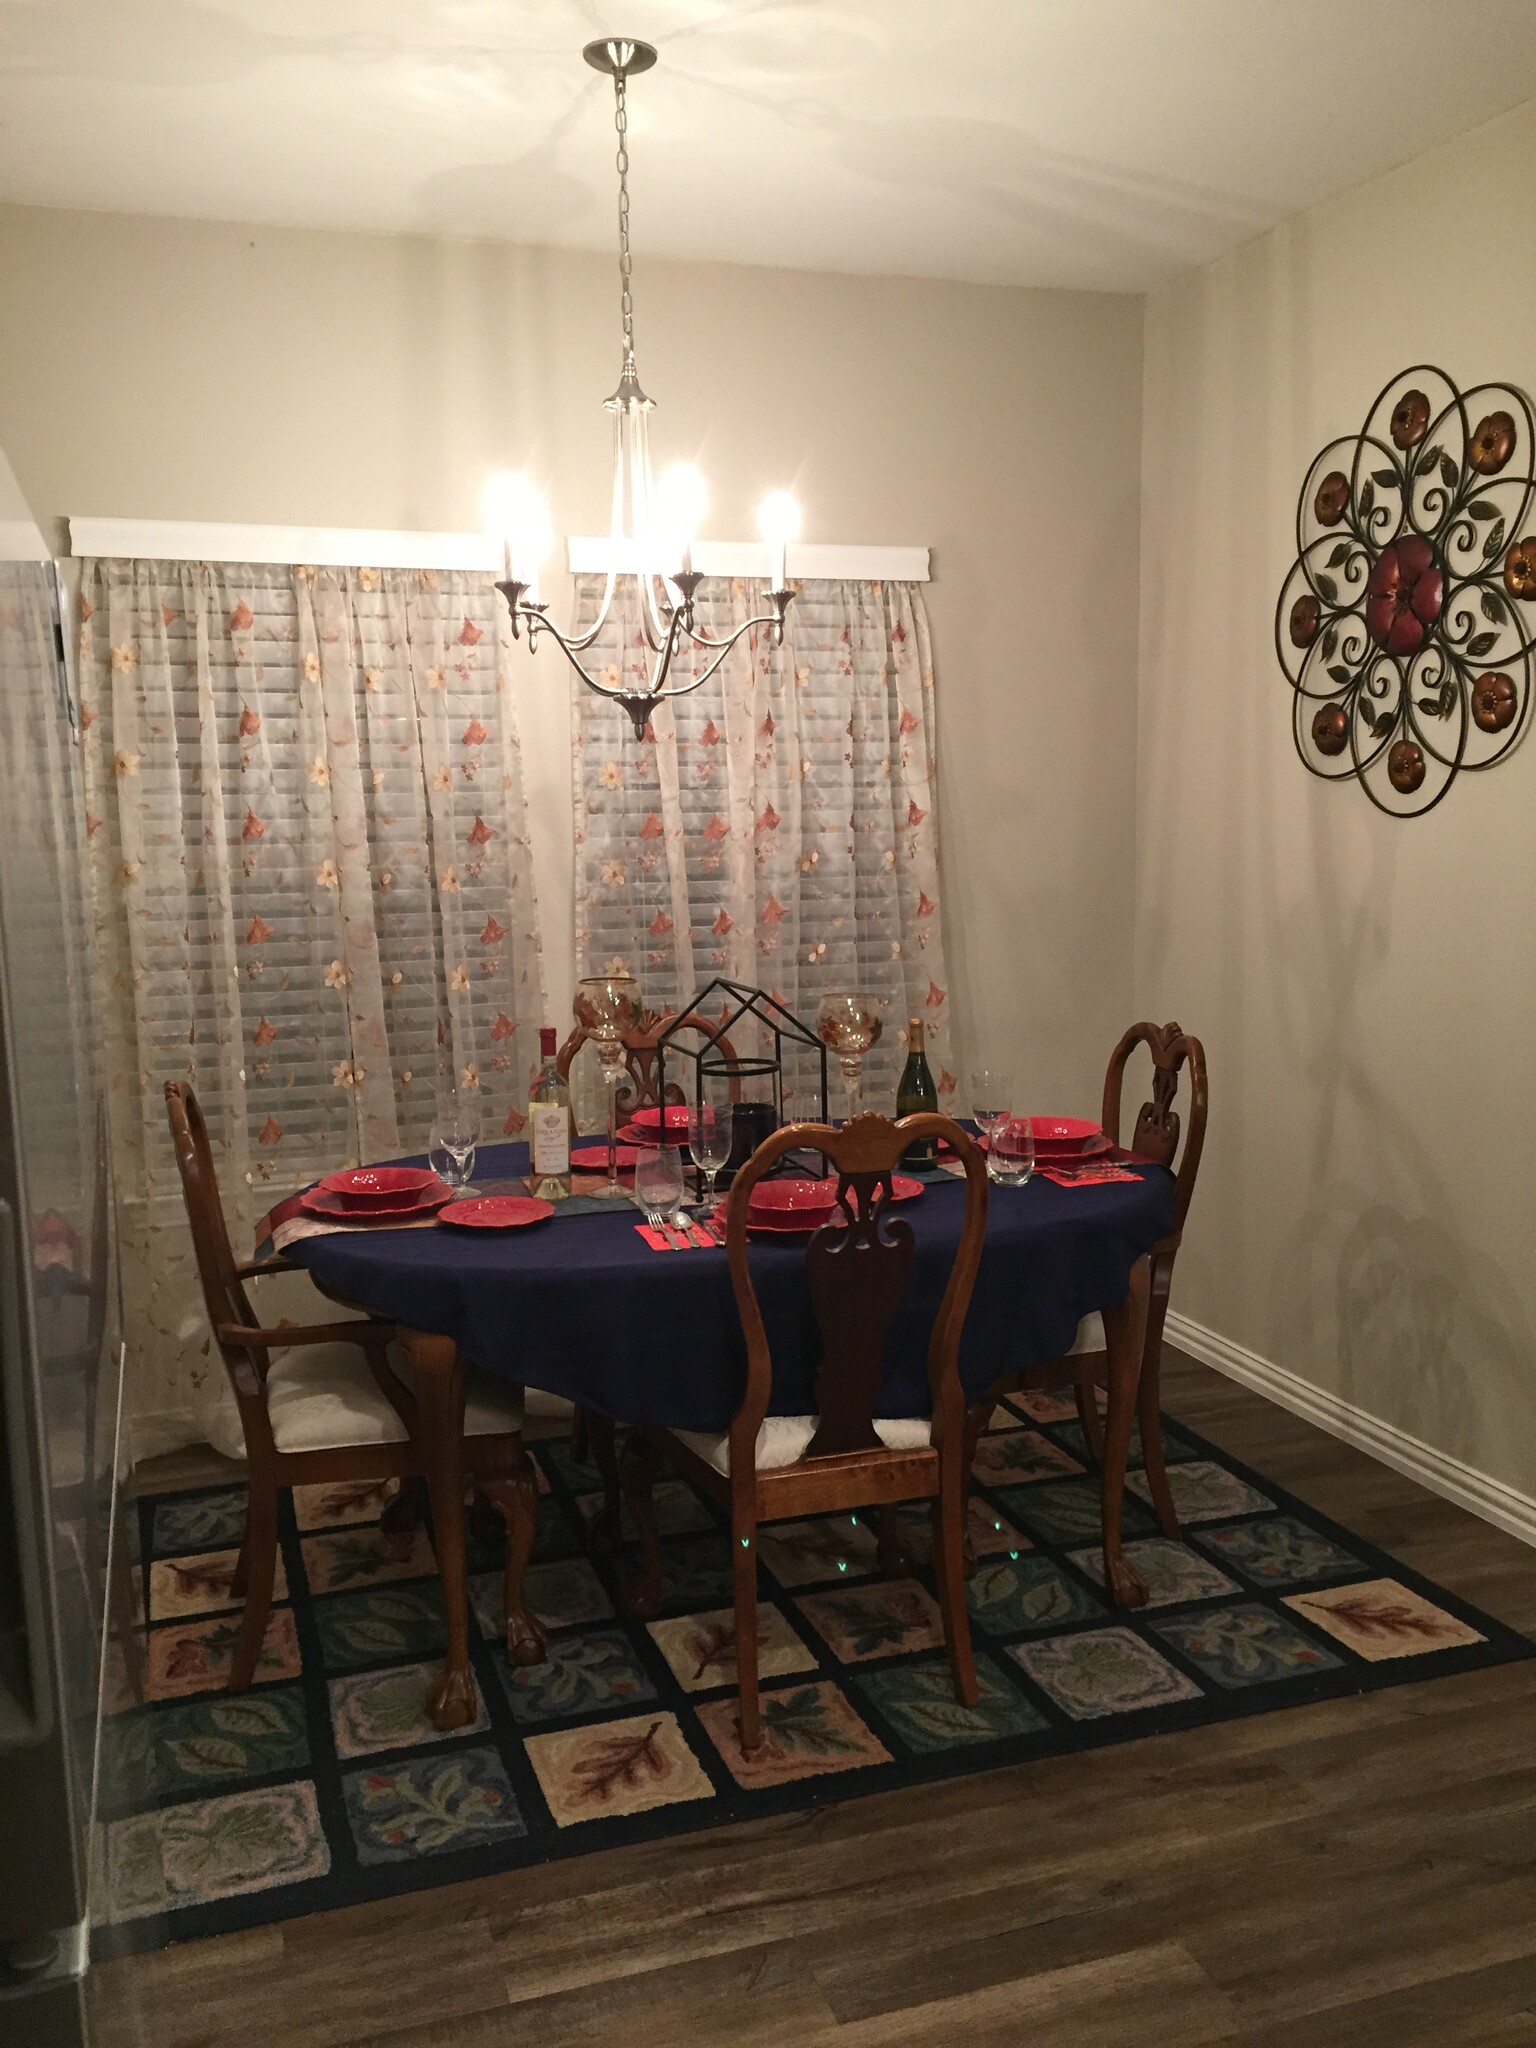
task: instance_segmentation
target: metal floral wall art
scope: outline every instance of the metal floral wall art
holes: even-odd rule
[[[1355,777],[1375,805],[1394,816],[1417,816],[1439,803],[1460,771],[1488,769],[1515,748],[1529,722],[1536,668],[1536,425],[1530,400],[1515,387],[1485,383],[1463,394],[1443,371],[1421,364],[1399,374],[1379,394],[1358,434],[1328,443],[1310,466],[1297,506],[1297,556],[1280,593],[1275,620],[1276,651],[1293,691],[1293,733],[1303,763],[1323,779]]]

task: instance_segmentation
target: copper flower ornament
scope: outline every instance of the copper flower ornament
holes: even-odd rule
[[[1312,720],[1312,735],[1314,744],[1322,755],[1333,757],[1343,753],[1348,744],[1349,728],[1348,716],[1340,706],[1330,704],[1319,707]]]
[[[1398,448],[1405,449],[1415,446],[1423,439],[1430,417],[1429,398],[1417,388],[1406,391],[1399,399],[1392,413],[1390,427],[1391,439]]]
[[[1349,503],[1350,487],[1348,479],[1342,471],[1334,470],[1325,476],[1318,488],[1314,503],[1314,510],[1319,523],[1328,526],[1337,525]]]
[[[1316,636],[1321,618],[1321,606],[1317,598],[1307,595],[1298,598],[1292,609],[1289,626],[1290,637],[1294,645],[1300,648],[1308,647]]]
[[[1446,374],[1425,364],[1400,374],[1380,392],[1358,434],[1332,440],[1312,463],[1297,503],[1297,555],[1275,605],[1275,647],[1293,693],[1293,738],[1306,767],[1326,780],[1355,779],[1378,807],[1400,817],[1420,814],[1441,800],[1460,770],[1484,770],[1508,754],[1524,734],[1536,692],[1536,407],[1515,386],[1488,383],[1464,395]]]
[[[1388,756],[1388,775],[1393,787],[1403,794],[1410,794],[1421,786],[1425,778],[1426,766],[1422,749],[1412,741],[1400,740],[1391,747]]]
[[[1513,597],[1525,602],[1536,600],[1536,534],[1525,538],[1511,546],[1505,560],[1503,574],[1504,585]]]
[[[1502,731],[1512,723],[1518,708],[1518,697],[1512,680],[1507,674],[1496,673],[1481,678],[1474,688],[1472,698],[1472,715],[1477,726],[1485,732],[1494,733]]]
[[[1508,462],[1515,446],[1515,423],[1510,412],[1499,410],[1485,416],[1479,421],[1469,444],[1468,459],[1471,467],[1481,475],[1490,476],[1499,473]]]

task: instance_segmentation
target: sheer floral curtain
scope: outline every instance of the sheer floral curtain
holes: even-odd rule
[[[83,564],[80,649],[89,859],[115,1158],[128,1252],[129,1328],[143,1333],[134,1389],[147,1447],[195,1434],[199,1402],[223,1397],[222,1374],[211,1360],[164,1119],[163,1082],[182,1077],[197,1086],[217,1146],[222,1190],[236,1244],[280,1195],[345,1161],[425,1148],[437,1094],[449,1076],[482,1095],[484,1136],[517,1129],[545,1002],[503,604],[489,577],[467,573],[110,560]]]
[[[745,640],[707,684],[659,709],[638,743],[622,709],[580,689],[575,744],[577,954],[585,973],[623,959],[638,976],[648,1006],[680,1006],[714,973],[769,988],[808,1022],[823,991],[845,987],[884,996],[890,1004],[884,1041],[865,1065],[871,1107],[893,1098],[909,1015],[921,1014],[941,1099],[953,1094],[935,816],[935,693],[928,624],[919,587],[894,583],[813,581],[800,585],[781,649]],[[612,681],[646,666],[638,613],[617,606],[594,653]],[[703,621],[716,634],[766,606],[763,585],[708,582],[699,596]],[[593,618],[602,582],[589,576],[577,593]]]

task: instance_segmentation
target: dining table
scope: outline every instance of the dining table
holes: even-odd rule
[[[607,1431],[626,1424],[725,1432],[744,1386],[745,1350],[724,1249],[654,1250],[637,1227],[642,1219],[629,1200],[577,1195],[539,1224],[503,1232],[469,1231],[444,1222],[289,1236],[279,1228],[296,1201],[285,1202],[260,1228],[328,1297],[395,1324],[414,1376],[445,1611],[446,1660],[428,1695],[429,1714],[444,1732],[467,1724],[476,1711],[470,1664],[464,1530],[462,1432],[468,1367],[569,1400]],[[1104,1319],[1110,1385],[1103,1470],[1106,1583],[1120,1604],[1140,1604],[1147,1590],[1120,1547],[1120,1504],[1145,1332],[1148,1255],[1174,1228],[1174,1176],[1152,1162],[1128,1161],[1133,1178],[1062,1185],[1038,1173],[1022,1186],[990,1185],[986,1234],[958,1359],[968,1403],[1070,1352],[1083,1318],[1097,1311]],[[918,1176],[922,1192],[901,1207],[916,1240],[906,1293],[887,1337],[880,1413],[891,1418],[928,1414],[927,1344],[960,1236],[965,1184],[941,1168]],[[770,1414],[812,1414],[820,1343],[806,1268],[805,1237],[754,1237],[750,1249],[753,1277],[775,1362]],[[482,1146],[474,1174],[476,1188],[520,1184],[529,1167],[525,1144]]]

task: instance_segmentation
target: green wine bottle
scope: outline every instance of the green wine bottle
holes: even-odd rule
[[[908,1029],[908,1056],[898,1084],[896,1103],[898,1117],[937,1110],[937,1093],[924,1050],[924,1027],[920,1017],[912,1017]],[[937,1141],[933,1137],[913,1143],[903,1154],[901,1164],[909,1171],[932,1170],[937,1164]]]

